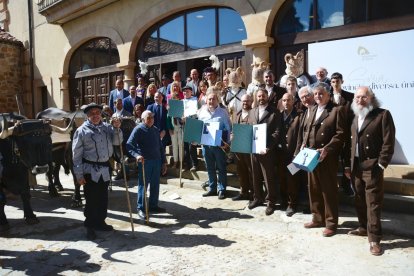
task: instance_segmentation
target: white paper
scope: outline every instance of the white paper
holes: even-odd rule
[[[197,113],[198,108],[198,104],[197,99],[191,100],[185,100],[184,103],[184,117],[188,117],[194,115],[198,114]]]
[[[253,134],[252,149],[252,153],[256,154],[260,154],[261,152],[265,152],[266,150],[267,125],[265,124],[259,124],[253,126]]]
[[[294,164],[295,163],[290,163],[287,167],[291,174],[292,175],[296,174],[296,173],[301,169]]]
[[[216,139],[220,139],[221,138],[218,138],[218,134],[222,131],[219,132],[220,123],[218,122],[206,122],[205,124],[204,122],[203,130],[200,143],[203,145],[216,146],[218,142]]]

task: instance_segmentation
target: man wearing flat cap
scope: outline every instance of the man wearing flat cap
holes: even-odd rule
[[[87,116],[87,120],[75,131],[72,147],[74,171],[78,185],[84,185],[84,193],[86,202],[84,210],[85,219],[84,225],[87,229],[87,237],[90,241],[96,238],[95,230],[102,231],[112,231],[113,227],[105,222],[107,216],[108,198],[108,185],[110,180],[109,159],[113,153],[113,145],[118,145],[122,142],[123,136],[119,128],[121,124],[119,118],[114,118],[111,125],[102,121],[102,106],[94,103],[90,103],[84,108],[84,112]]]

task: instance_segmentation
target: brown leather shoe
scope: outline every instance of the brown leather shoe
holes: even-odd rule
[[[379,242],[370,242],[370,253],[375,256],[379,256],[383,254],[384,252]]]
[[[330,237],[335,235],[336,234],[336,230],[328,229],[330,228],[325,228],[322,233],[323,236],[326,237]]]
[[[352,230],[348,232],[348,235],[361,236],[367,236],[367,230],[361,227],[357,227],[359,228]]]
[[[305,223],[304,226],[306,228],[317,228],[324,227],[325,225],[324,223],[320,223],[311,221],[312,222]]]

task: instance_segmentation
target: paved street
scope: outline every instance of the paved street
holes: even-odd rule
[[[12,201],[6,209],[11,229],[0,237],[1,275],[76,275],[90,273],[102,275],[414,275],[414,216],[389,214],[384,214],[383,226],[385,235],[383,243],[385,251],[384,256],[376,257],[370,255],[367,238],[346,236],[347,231],[357,225],[353,209],[341,206],[339,234],[330,238],[321,237],[321,229],[303,229],[303,223],[309,221],[312,216],[299,213],[290,218],[280,211],[268,217],[264,215],[265,207],[248,210],[246,201],[234,202],[228,198],[220,202],[216,197],[202,198],[202,190],[187,186],[183,188],[170,184],[161,186],[161,206],[167,208],[168,213],[151,216],[149,226],[139,222],[135,211],[136,187],[130,188],[130,196],[134,213],[135,234],[131,233],[125,189],[119,186],[123,182],[117,182],[109,196],[110,200],[108,223],[113,225],[116,231],[110,232],[97,232],[98,238],[94,241],[86,241],[82,209],[70,209],[70,193],[72,189],[70,178],[62,174],[65,190],[59,198],[49,198],[43,175],[37,178],[40,184],[33,193],[32,201],[34,209],[40,220],[40,224],[32,226],[25,225],[19,201]],[[228,193],[232,196],[238,193],[234,189]],[[131,187],[135,184],[136,178],[129,182]]]

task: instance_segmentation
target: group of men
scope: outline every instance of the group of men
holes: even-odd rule
[[[278,202],[285,209],[288,216],[292,216],[297,209],[300,188],[306,180],[302,171],[293,176],[287,167],[304,147],[317,150],[320,155],[316,169],[307,174],[307,186],[309,190],[309,204],[313,220],[304,224],[305,228],[323,227],[323,236],[328,237],[335,235],[338,227],[338,197],[337,172],[340,159],[346,176],[349,180],[344,182],[354,187],[359,227],[349,232],[350,235],[367,236],[370,243],[370,252],[374,255],[381,255],[383,251],[380,245],[382,234],[380,217],[383,198],[383,171],[388,165],[393,154],[395,139],[395,128],[391,115],[387,110],[381,109],[373,91],[368,87],[361,87],[353,94],[342,90],[342,74],[333,73],[328,81],[325,71],[322,67],[313,86],[297,88],[296,78],[287,78],[285,89],[274,83],[274,74],[269,70],[264,73],[264,85],[253,94],[245,93],[241,96],[231,98],[231,101],[239,101],[239,109],[231,120],[226,106],[220,103],[223,91],[212,85],[207,92],[206,103],[198,111],[198,119],[204,122],[220,122],[220,127],[226,135],[222,137],[222,146],[202,146],[209,179],[209,190],[202,196],[216,196],[223,200],[226,196],[226,152],[232,139],[238,139],[231,135],[232,124],[266,124],[266,149],[257,154],[236,153],[236,158],[240,181],[240,194],[233,200],[249,200],[248,208],[252,209],[266,203],[265,215],[271,215],[275,211]],[[120,124],[119,120],[112,120],[112,126],[103,123],[100,119],[100,106],[92,104],[85,109],[88,119],[75,133],[73,148],[75,171],[79,184],[85,184],[85,222],[88,238],[95,238],[94,230],[112,230],[111,226],[105,224],[107,197],[97,203],[95,197],[99,197],[106,191],[109,178],[107,165],[112,145],[122,143],[122,134],[118,129]],[[148,211],[165,212],[158,204],[159,175],[166,170],[165,147],[162,141],[163,135],[162,117],[168,112],[162,102],[163,90],[155,94],[155,104],[142,114],[142,123],[134,129],[126,144],[128,152],[138,163],[138,216],[143,219],[146,209],[144,202],[144,182],[149,183],[151,190]],[[127,97],[117,84],[117,91],[110,98]],[[187,83],[184,90],[194,91],[198,85]]]

